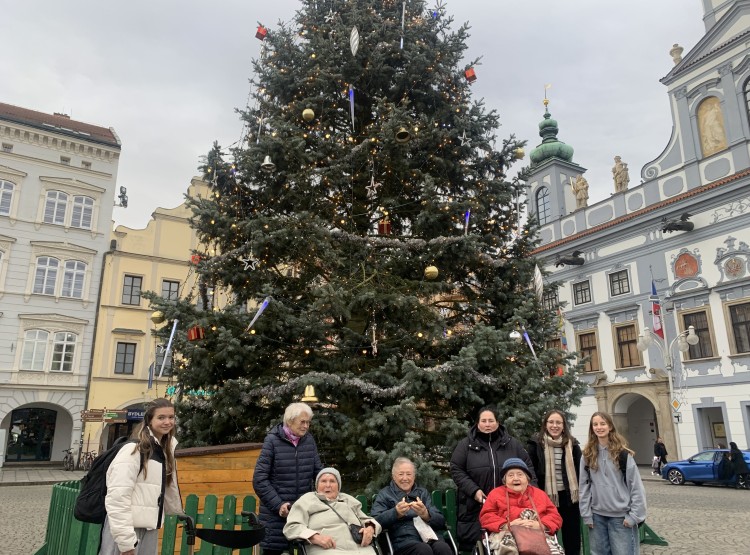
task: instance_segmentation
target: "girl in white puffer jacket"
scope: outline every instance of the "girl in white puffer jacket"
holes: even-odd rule
[[[130,437],[138,443],[124,445],[117,454],[107,471],[107,493],[105,501],[107,516],[102,528],[102,540],[98,555],[153,555],[157,553],[158,535],[165,513],[182,514],[183,510],[178,486],[174,453],[177,442],[174,436],[175,422],[174,406],[166,399],[160,398],[150,402],[143,421]]]

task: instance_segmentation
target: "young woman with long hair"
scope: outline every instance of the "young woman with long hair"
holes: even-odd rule
[[[103,525],[99,555],[153,555],[157,554],[158,534],[165,514],[182,514],[183,510],[178,486],[174,453],[177,442],[175,438],[175,411],[171,402],[163,398],[158,398],[149,403],[142,422],[131,435],[131,442],[122,446],[107,470],[107,494],[105,500],[107,516]]]
[[[543,418],[540,432],[528,441],[527,450],[537,477],[539,487],[544,490],[557,508],[562,520],[562,531],[563,547],[567,553],[576,554],[580,553],[581,540],[579,498],[579,478],[578,473],[582,454],[578,441],[571,435],[566,417],[563,411],[554,409],[546,413]]]
[[[591,555],[637,555],[639,551],[639,537],[637,526],[646,519],[646,501],[645,492],[636,463],[624,437],[619,434],[610,415],[604,412],[595,412],[591,418],[587,443],[584,449],[579,471],[580,479],[580,511],[582,519],[589,528],[590,548]],[[625,474],[620,467],[621,453],[626,453]]]

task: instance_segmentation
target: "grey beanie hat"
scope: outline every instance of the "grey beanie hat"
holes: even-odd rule
[[[317,491],[318,483],[322,475],[327,474],[332,474],[335,478],[338,484],[339,490],[341,489],[341,476],[339,471],[334,468],[330,467],[325,467],[316,475],[315,486]]]

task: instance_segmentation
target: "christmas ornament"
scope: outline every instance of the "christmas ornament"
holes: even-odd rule
[[[433,280],[437,278],[439,273],[439,271],[437,267],[431,265],[431,266],[426,267],[424,271],[424,277],[429,280]]]
[[[312,121],[315,117],[315,115],[314,111],[310,108],[305,108],[302,113],[302,117],[304,121],[308,122]]]
[[[350,45],[351,51],[353,56],[356,56],[358,50],[360,38],[359,33],[356,26],[354,26],[350,34]]]
[[[316,395],[315,390],[313,385],[307,385],[305,388],[304,394],[300,401],[307,403],[315,403],[319,401]]]
[[[402,13],[401,32],[400,45],[400,49],[403,49],[404,39],[405,23],[405,19],[406,1],[404,0],[402,4]]]
[[[534,272],[533,285],[535,292],[537,298],[540,303],[543,301],[543,286],[544,286],[542,273],[538,265],[535,265]]]
[[[271,159],[270,155],[266,155],[263,162],[260,167],[264,172],[269,173],[273,172],[276,168],[276,166]]]
[[[465,235],[468,234],[469,223],[471,214],[471,209],[467,209],[466,213],[465,214],[465,222],[464,231]]]
[[[188,330],[187,335],[188,340],[192,342],[199,340],[204,339],[205,335],[205,331],[203,327],[196,325]]]
[[[465,72],[465,77],[469,83],[476,81],[477,77],[474,69],[472,68],[468,68]]]
[[[253,318],[248,326],[247,325],[246,331],[249,331],[257,320],[261,315],[268,305],[273,298],[269,296],[264,299]]]
[[[257,259],[247,258],[242,258],[242,257],[238,259],[240,262],[244,264],[243,270],[247,271],[249,267],[250,270],[255,270],[255,269],[259,262]]]
[[[258,40],[264,41],[267,36],[268,32],[268,31],[264,26],[259,24],[255,36]]]
[[[370,184],[366,187],[367,191],[367,195],[369,199],[373,199],[377,197],[377,190],[381,183],[375,183],[374,172],[371,176],[371,180]]]
[[[525,156],[525,150],[521,147],[517,147],[513,152],[515,159],[520,160],[524,158]]]
[[[378,233],[381,235],[391,235],[391,223],[388,217],[384,216],[378,223]]]
[[[520,332],[516,330],[514,330],[509,333],[509,338],[516,342],[520,342],[522,338],[522,336]]]
[[[327,23],[332,23],[335,18],[336,14],[331,8],[328,13],[324,18]]]
[[[400,127],[396,132],[395,139],[397,143],[405,143],[409,141],[411,137],[411,135],[408,129],[404,127]]]
[[[442,0],[438,0],[436,3],[435,7],[431,10],[431,16],[435,19],[439,19],[442,14],[443,13],[445,8]]]
[[[150,318],[153,323],[157,325],[162,323],[166,320],[164,313],[161,311],[156,310],[152,313]]]
[[[462,134],[459,138],[461,148],[465,146],[470,147],[472,142],[471,138],[467,137],[465,129]]]
[[[354,90],[353,86],[350,85],[349,90],[350,112],[352,124],[352,131],[354,132],[355,128],[354,111],[355,107],[354,98]]]
[[[198,254],[193,254],[192,256],[191,254],[190,260],[191,264],[196,265],[198,265],[199,264],[201,260],[201,256]]]
[[[527,331],[523,327],[522,330],[523,337],[528,345],[531,352],[535,360],[538,360],[536,353]]]

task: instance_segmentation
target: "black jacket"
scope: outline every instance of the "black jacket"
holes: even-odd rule
[[[530,439],[527,444],[527,449],[535,471],[540,488],[544,489],[545,485],[546,473],[544,457],[544,445],[537,434]],[[575,479],[578,483],[579,478],[578,474],[580,466],[580,461],[582,456],[582,452],[578,441],[573,438],[573,445],[572,449],[573,461],[576,474]],[[567,474],[566,464],[561,464],[564,488],[568,492],[570,489],[569,478]]]
[[[314,480],[322,466],[314,438],[308,433],[301,437],[296,448],[286,437],[283,430],[283,424],[279,424],[266,436],[261,452],[257,460],[253,476],[253,488],[260,501],[259,522],[265,526],[266,532],[261,547],[271,550],[285,550],[289,544],[283,534],[283,529],[286,519],[279,516],[279,510],[284,503],[293,503],[304,494],[314,490]]]
[[[654,447],[654,456],[661,457],[665,457],[669,454],[668,453],[664,444],[664,443],[659,442],[655,442]]]
[[[532,475],[531,485],[538,485],[531,460],[523,446],[519,441],[507,434],[504,426],[500,426],[494,433],[486,434],[478,431],[475,424],[470,430],[468,436],[459,442],[454,451],[450,463],[451,475],[457,487],[458,508],[457,523],[457,533],[462,549],[469,549],[480,539],[481,531],[478,518],[482,505],[474,499],[475,493],[481,489],[487,496],[494,487],[501,487],[500,472],[505,459],[516,457],[521,459],[527,464]]]

